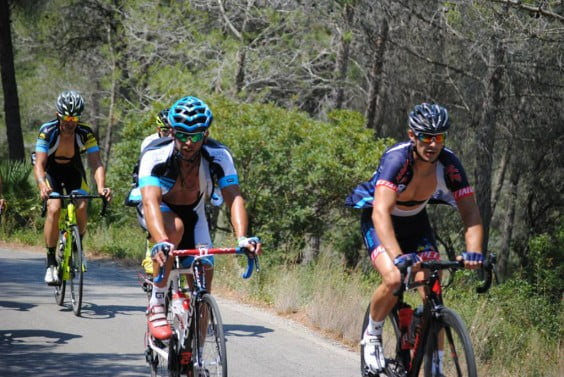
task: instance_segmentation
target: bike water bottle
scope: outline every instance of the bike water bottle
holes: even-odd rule
[[[419,305],[415,310],[413,313],[413,318],[409,331],[409,339],[410,343],[414,345],[416,340],[416,339],[420,333],[423,313],[423,306]]]
[[[185,313],[186,311],[184,302],[187,300],[186,297],[182,291],[177,291],[179,292],[174,293],[172,297],[172,307],[173,313],[181,314],[181,315]]]
[[[399,324],[401,335],[401,350],[408,350],[412,348],[412,343],[410,343],[409,334],[410,325],[412,321],[413,315],[414,313],[412,308],[407,304],[405,304],[398,310]]]
[[[59,250],[59,257],[62,258],[64,254],[64,250],[66,245],[66,232],[62,231],[61,230],[61,235],[59,245],[58,252]]]

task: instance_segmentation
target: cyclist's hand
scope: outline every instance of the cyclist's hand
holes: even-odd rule
[[[174,244],[167,241],[164,241],[157,243],[152,247],[151,252],[151,256],[152,260],[158,263],[161,268],[165,264],[167,259],[168,253],[174,249]]]
[[[99,195],[103,196],[107,202],[110,202],[112,198],[112,193],[111,189],[106,187],[101,190],[98,190]]]
[[[49,184],[48,185],[47,181],[42,181],[44,182],[39,183],[39,186],[40,196],[42,200],[47,200],[49,196],[53,191]]]
[[[456,258],[458,259],[462,259],[464,262],[464,267],[468,269],[476,269],[481,268],[483,261],[483,254],[480,252],[463,252],[461,257]]]
[[[418,257],[416,253],[406,253],[408,254],[404,254],[397,256],[394,260],[394,265],[399,268],[398,269],[402,270],[406,267],[415,265],[421,261],[419,257]]]
[[[262,253],[261,242],[259,237],[243,237],[245,236],[238,238],[238,245],[240,248],[244,248],[252,252],[257,255],[259,255]]]

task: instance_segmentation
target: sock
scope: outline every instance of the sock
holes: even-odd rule
[[[372,336],[381,336],[382,334],[383,327],[384,321],[374,321],[370,315],[369,316],[369,323],[367,329],[367,333]]]
[[[165,296],[167,291],[167,287],[159,287],[155,285],[154,284],[152,291],[151,299],[150,300],[149,305],[152,306],[159,305],[163,305],[165,301]]]
[[[439,375],[443,373],[443,362],[444,350],[439,350],[434,353],[433,358],[433,362],[432,369],[434,373],[434,375]]]
[[[55,255],[55,251],[56,247],[47,247],[47,266],[56,266],[57,264]]]

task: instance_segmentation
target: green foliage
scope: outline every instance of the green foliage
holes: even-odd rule
[[[560,226],[560,229],[553,234],[542,234],[532,238],[529,242],[529,267],[523,275],[526,280],[533,286],[537,294],[548,298],[557,301],[561,300],[564,289],[564,226]]]
[[[28,226],[33,223],[34,219],[38,214],[38,198],[30,179],[32,168],[31,164],[27,162],[11,161],[4,160],[0,165],[0,173],[3,183],[3,197],[8,201],[7,210],[5,216],[9,229],[13,226]]]
[[[345,197],[356,184],[368,177],[384,149],[384,141],[373,141],[372,133],[364,128],[362,116],[351,111],[337,111],[330,114],[329,124],[314,120],[303,113],[289,111],[270,105],[242,104],[231,102],[223,98],[214,98],[210,103],[216,120],[212,130],[212,135],[230,147],[236,160],[241,183],[252,219],[252,232],[261,235],[270,249],[284,249],[278,256],[290,261],[300,257],[297,251],[304,247],[304,240],[307,235],[322,236],[328,234],[343,216],[353,216],[357,213],[344,214],[342,210]]]
[[[281,250],[268,256],[284,260],[295,260],[301,256],[296,250],[303,249],[307,235],[326,236],[329,242],[335,241],[340,252],[350,252],[350,246],[355,244],[354,253],[358,248],[358,232],[342,231],[343,225],[350,230],[349,224],[358,222],[358,212],[343,210],[344,198],[356,184],[369,177],[384,149],[384,141],[374,141],[372,133],[363,127],[364,121],[360,114],[350,111],[334,111],[329,114],[329,123],[312,120],[306,113],[288,111],[272,105],[248,104],[237,103],[220,96],[205,99],[214,112],[214,122],[210,135],[228,146],[233,153],[251,218],[251,233],[260,235],[271,250]],[[139,145],[142,139],[154,131],[151,125],[155,115],[150,115],[141,120],[131,120],[124,124],[121,141],[115,146],[110,181],[116,192],[116,204],[120,206],[129,187],[131,171],[139,155]],[[115,208],[121,215],[131,217],[133,211],[129,209]]]

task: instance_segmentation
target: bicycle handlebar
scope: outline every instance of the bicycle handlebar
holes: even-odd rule
[[[103,203],[102,209],[100,215],[105,217],[108,202],[105,197],[99,194],[94,195],[90,194],[85,194],[73,191],[69,194],[65,194],[65,195],[57,193],[51,193],[48,197],[48,199],[59,199],[62,201],[68,199],[72,200],[89,199],[102,199]],[[47,200],[44,200],[42,206],[41,217],[44,217],[46,212],[47,207]]]
[[[495,271],[496,255],[490,252],[484,261],[482,269],[485,273],[485,279],[482,285],[476,288],[476,293],[484,293],[488,291],[491,286],[493,276]],[[435,272],[440,270],[451,269],[456,270],[464,268],[464,260],[448,261],[440,261],[434,260],[432,261],[425,261],[420,263],[421,269],[427,269]],[[413,272],[411,268],[413,262],[409,260],[403,264],[397,266],[400,271],[401,277],[401,285],[393,294],[397,296],[402,291],[411,288],[410,284],[413,278]]]
[[[235,248],[210,248],[188,249],[180,249],[171,251],[168,256],[179,257],[188,257],[186,256],[202,257],[214,255],[237,254],[245,254],[247,257],[247,270],[241,274],[242,278],[247,279],[251,277],[254,269],[258,272],[260,271],[258,256],[246,248],[237,247]],[[153,280],[158,283],[164,278],[164,268],[160,267],[158,276]]]

